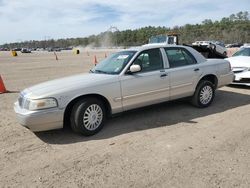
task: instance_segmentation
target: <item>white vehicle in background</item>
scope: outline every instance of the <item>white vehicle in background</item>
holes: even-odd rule
[[[244,43],[242,47],[250,47],[250,43]]]
[[[227,54],[227,49],[225,47],[224,43],[217,41],[197,41],[191,44],[194,46],[201,46],[210,48],[214,48],[215,51],[226,56]]]
[[[240,50],[235,53],[232,57],[228,58],[226,58],[230,63],[233,71],[235,75],[234,81],[231,83],[233,84],[241,85],[245,85],[250,86],[250,46],[243,46],[245,47],[241,47]]]

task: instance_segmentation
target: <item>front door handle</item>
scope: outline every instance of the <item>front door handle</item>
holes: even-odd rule
[[[193,70],[196,72],[200,70],[201,69],[197,68]]]
[[[166,74],[162,74],[160,75],[161,79],[162,77],[166,77],[168,75]]]

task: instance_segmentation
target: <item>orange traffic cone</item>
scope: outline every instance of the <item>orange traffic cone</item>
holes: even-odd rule
[[[5,86],[1,77],[1,74],[0,76],[0,93],[7,93],[8,92],[5,87]]]
[[[94,57],[94,62],[95,66],[96,66],[98,62],[97,61],[96,54]]]
[[[57,54],[54,52],[54,54],[56,58],[57,61],[58,59]]]

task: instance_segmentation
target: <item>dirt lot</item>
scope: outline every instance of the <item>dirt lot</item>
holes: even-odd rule
[[[21,54],[17,57],[11,57],[9,52],[0,52],[0,73],[4,80],[7,89],[14,92],[0,95],[0,187],[144,187],[227,187],[250,187],[250,89],[243,87],[225,87],[217,91],[215,101],[208,109],[198,109],[183,101],[170,102],[126,113],[122,115],[109,120],[103,130],[97,135],[90,137],[79,136],[66,129],[34,134],[17,123],[13,109],[13,104],[16,100],[19,91],[27,87],[40,82],[60,77],[88,71],[93,64],[93,57],[95,53],[98,60],[104,57],[105,51],[85,51],[78,55],[74,55],[70,52],[58,52],[59,61],[55,60],[53,53],[43,52],[38,52],[30,54]]]

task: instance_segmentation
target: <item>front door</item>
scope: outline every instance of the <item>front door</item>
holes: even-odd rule
[[[146,50],[140,53],[134,61],[133,64],[137,64],[141,66],[141,71],[137,73],[131,74],[126,74],[121,77],[121,84],[122,98],[123,110],[127,110],[152,104],[167,100],[169,99],[169,78],[168,74],[164,69],[164,65],[161,50],[158,48],[154,49]]]

